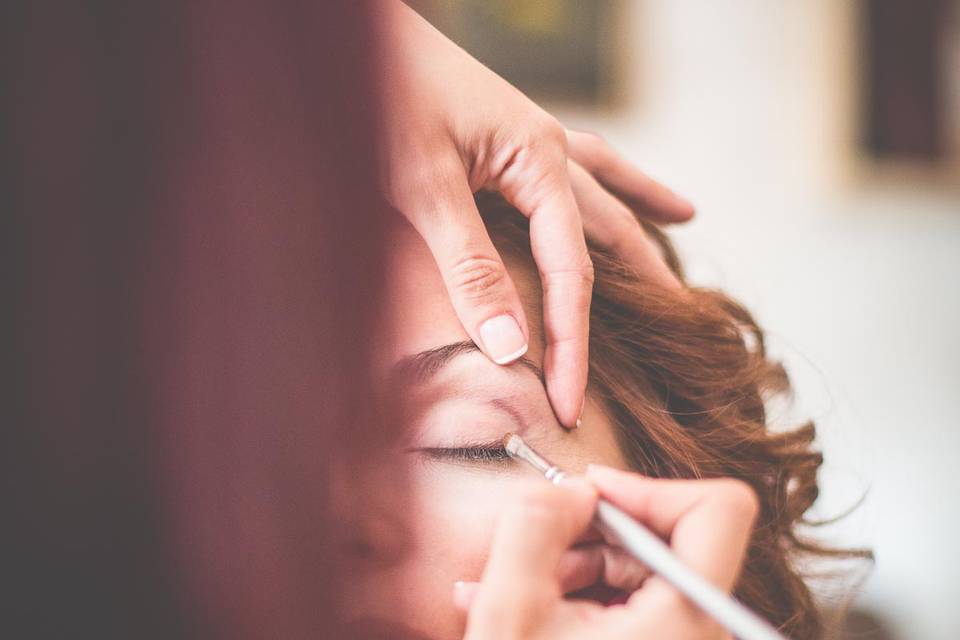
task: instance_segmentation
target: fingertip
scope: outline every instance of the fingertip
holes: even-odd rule
[[[548,397],[556,418],[562,427],[569,430],[575,430],[583,424],[582,416],[585,403],[586,385],[574,380],[568,371],[559,371],[554,367],[557,357],[553,349],[547,352],[544,362],[547,392]]]
[[[562,427],[570,431],[578,430],[582,425],[582,418],[575,412],[571,412],[569,408],[562,412],[557,412],[557,417]]]
[[[583,404],[581,400],[567,397],[565,402],[564,417],[561,421],[564,427],[571,431],[579,428],[582,424],[582,412],[579,407]]]
[[[499,365],[507,365],[512,363],[525,355],[528,350],[528,346],[525,342],[521,347],[505,356],[494,358],[494,362]]]
[[[572,407],[577,406],[566,398],[556,399],[551,394],[551,404],[553,405],[555,414],[561,426],[571,431],[578,429],[582,426],[582,413]]]
[[[675,194],[676,206],[676,217],[679,222],[683,222],[691,220],[696,215],[696,207],[692,202],[681,196]]]
[[[668,190],[665,197],[661,197],[658,204],[647,202],[643,204],[638,203],[634,209],[640,217],[648,217],[652,220],[661,224],[672,224],[688,222],[696,215],[696,209],[694,204],[685,198]],[[640,213],[642,211],[647,213]]]

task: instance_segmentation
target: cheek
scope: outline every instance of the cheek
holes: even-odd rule
[[[482,574],[500,505],[508,493],[511,481],[509,474],[499,477],[494,473],[463,469],[441,464],[416,465],[407,478],[404,520],[411,529],[406,548],[399,561],[370,572],[360,587],[361,594],[356,601],[363,614],[398,622],[417,630],[431,638],[462,638],[465,616],[455,608],[452,599],[453,585],[457,580],[477,581]]]
[[[353,582],[347,601],[351,617],[375,619],[415,629],[430,638],[462,638],[465,619],[452,602],[453,585],[457,580],[477,581],[482,574],[499,510],[511,491],[511,484],[516,481],[512,474],[469,469],[443,464],[415,464],[408,470],[403,489],[405,495],[391,498],[395,518],[389,519],[381,517],[378,525],[387,535],[395,526],[404,528],[402,551],[397,555],[373,553],[374,558]]]
[[[432,574],[445,581],[448,591],[455,580],[478,580],[484,567],[500,507],[508,497],[513,480],[510,475],[443,465],[430,465],[417,474],[413,483],[416,509],[412,519],[417,523],[415,537],[419,558],[425,565],[433,568]]]

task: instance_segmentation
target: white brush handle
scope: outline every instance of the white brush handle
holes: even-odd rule
[[[786,638],[765,621],[729,595],[720,590],[680,561],[662,540],[624,511],[602,498],[598,503],[596,521],[602,532],[608,536],[661,577],[666,580],[713,618],[732,634],[741,640],[786,640]]]

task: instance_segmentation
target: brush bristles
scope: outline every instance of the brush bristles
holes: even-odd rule
[[[512,432],[504,435],[503,440],[503,446],[508,453],[512,455],[517,455],[521,446],[521,440]]]

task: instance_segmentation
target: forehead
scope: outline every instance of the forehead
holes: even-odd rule
[[[387,236],[388,249],[385,277],[383,324],[378,337],[379,343],[376,351],[378,367],[387,367],[404,357],[430,349],[470,339],[455,312],[439,269],[427,245],[412,227],[403,222],[390,229]],[[532,282],[531,273],[516,261],[508,258],[505,263],[521,297],[530,327],[530,350],[527,356],[538,364],[542,362],[542,347],[539,343],[539,288]]]

